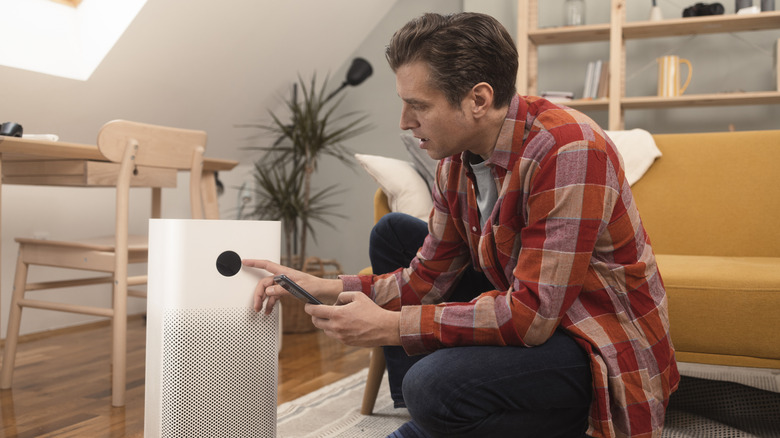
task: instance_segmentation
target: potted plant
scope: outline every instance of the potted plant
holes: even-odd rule
[[[255,203],[247,217],[281,221],[285,247],[282,261],[293,268],[322,276],[329,276],[340,273],[340,267],[336,261],[307,257],[307,241],[309,237],[316,238],[313,223],[318,222],[334,227],[329,218],[341,216],[336,210],[337,205],[331,198],[339,192],[337,184],[321,188],[313,188],[312,177],[322,156],[332,156],[348,166],[353,166],[353,153],[342,143],[371,129],[366,122],[367,115],[354,112],[339,115],[336,111],[343,98],[333,99],[346,85],[358,85],[371,74],[371,67],[364,59],[356,58],[347,75],[347,79],[338,89],[326,95],[327,79],[318,87],[315,73],[308,83],[299,77],[291,96],[285,103],[289,113],[289,120],[269,111],[271,123],[243,126],[257,128],[277,139],[271,145],[252,148],[266,153],[254,163]],[[311,319],[303,310],[303,303],[291,297],[282,297],[283,331],[287,333],[307,332],[314,329]],[[326,262],[336,267],[335,271],[325,269]]]
[[[312,177],[321,158],[327,155],[335,158],[348,166],[353,166],[353,153],[342,143],[371,129],[366,122],[367,115],[354,112],[338,115],[335,111],[344,98],[332,99],[343,86],[331,94],[326,94],[327,77],[318,88],[315,73],[308,84],[301,78],[294,84],[292,97],[284,102],[290,115],[288,120],[269,110],[271,124],[244,125],[257,128],[277,138],[272,145],[252,148],[266,153],[255,162],[253,175],[255,182],[255,204],[248,215],[253,219],[281,220],[285,242],[285,259],[291,267],[301,270],[306,259],[308,237],[316,238],[313,223],[318,222],[331,226],[330,218],[340,216],[335,209],[338,205],[330,199],[339,192],[337,184],[321,188],[312,188]],[[301,91],[299,100],[298,87]]]

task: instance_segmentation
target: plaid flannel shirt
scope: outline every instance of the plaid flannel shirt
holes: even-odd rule
[[[560,325],[590,356],[593,379],[593,397],[587,434],[597,437],[660,436],[669,396],[679,381],[669,329],[666,295],[647,234],[644,230],[616,147],[593,121],[577,111],[538,98],[515,96],[492,155],[488,158],[500,196],[484,228],[480,230],[473,175],[467,163],[468,152],[441,160],[433,193],[434,205],[429,221],[429,234],[410,267],[382,276],[343,276],[344,290],[361,290],[386,309],[401,310],[401,340],[408,354],[420,354],[447,347],[473,345],[509,345],[530,347],[544,343]],[[469,263],[485,273],[497,290],[487,291],[468,303],[446,303],[449,291]]]

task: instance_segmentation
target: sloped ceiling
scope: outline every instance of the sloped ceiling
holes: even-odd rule
[[[322,77],[332,73],[331,85],[336,86],[344,79],[336,76],[350,61],[359,45],[396,2],[385,0],[300,0],[288,1],[266,0],[149,0],[88,81],[83,82],[0,66],[0,76],[5,84],[15,84],[0,91],[4,106],[1,118],[22,123],[27,133],[56,133],[62,140],[93,143],[99,127],[108,120],[119,118],[208,130],[210,155],[238,159],[242,157],[242,139],[248,134],[234,128],[237,124],[255,122],[276,107],[298,75],[308,77],[315,71]]]

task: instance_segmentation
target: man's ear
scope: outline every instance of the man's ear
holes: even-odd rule
[[[482,117],[490,110],[493,104],[494,92],[492,86],[485,82],[480,82],[473,87],[470,94],[472,99],[472,106],[471,110],[475,117]]]

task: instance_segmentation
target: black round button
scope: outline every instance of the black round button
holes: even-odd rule
[[[235,251],[225,251],[217,257],[216,266],[219,273],[224,276],[229,277],[236,275],[240,271],[242,264],[240,256]]]

